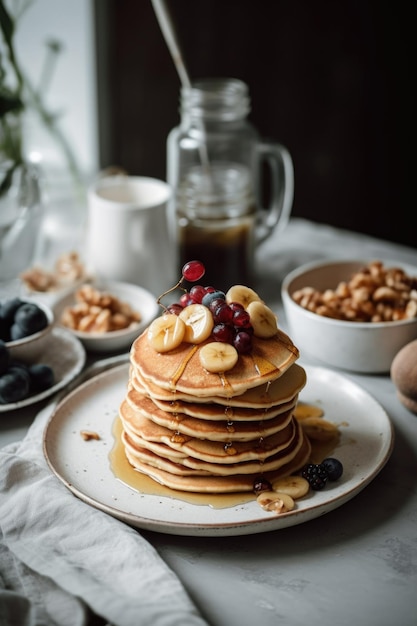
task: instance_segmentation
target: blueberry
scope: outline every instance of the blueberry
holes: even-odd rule
[[[223,291],[217,290],[218,291],[211,292],[204,295],[201,302],[204,306],[209,307],[211,302],[215,299],[220,299],[225,300],[225,294]]]
[[[47,317],[44,311],[39,306],[34,303],[25,302],[16,311],[14,319],[14,324],[16,324],[28,335],[34,334],[47,326]]]
[[[330,457],[323,460],[322,463],[328,474],[328,479],[331,481],[336,481],[342,476],[343,472],[343,466],[341,462],[337,459]]]
[[[18,297],[6,300],[4,300],[0,305],[0,337],[3,341],[7,342],[11,340],[10,333],[10,328],[14,321],[14,317],[17,310],[23,303]]]
[[[30,379],[27,373],[26,373],[20,368],[10,367],[7,372],[0,377],[0,403],[6,404],[19,401],[28,396],[30,387]]]
[[[6,342],[10,341],[10,326],[9,322],[4,319],[0,317],[0,339]]]
[[[10,357],[9,352],[6,346],[4,341],[0,339],[0,375],[4,373],[5,373],[9,366],[10,361]]]
[[[53,369],[48,365],[38,363],[40,364],[33,364],[28,367],[30,377],[31,385],[31,391],[38,392],[43,391],[52,387],[55,382],[55,378]]]
[[[25,338],[29,334],[17,324],[15,322],[10,328],[10,341],[14,341]]]
[[[21,299],[17,297],[9,299],[2,302],[0,306],[0,319],[4,320],[10,327],[14,319],[15,314],[17,310],[23,303]]]

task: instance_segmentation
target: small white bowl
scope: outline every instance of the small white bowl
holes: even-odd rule
[[[99,353],[107,353],[128,351],[135,340],[157,315],[159,308],[156,297],[150,292],[139,286],[128,283],[113,281],[96,281],[88,283],[102,292],[107,292],[121,301],[129,304],[131,308],[140,313],[141,321],[126,329],[102,333],[83,332],[70,329],[61,323],[61,319],[65,308],[75,306],[75,294],[79,287],[56,302],[54,308],[55,320],[58,325],[71,331],[83,344],[87,351]]]
[[[373,259],[361,261],[325,261],[306,264],[292,271],[284,278],[281,289],[281,295],[290,335],[302,355],[310,356],[328,365],[354,372],[373,374],[388,373],[394,357],[402,347],[417,337],[417,318],[399,321],[379,322],[354,322],[338,320],[322,316],[307,310],[293,300],[292,295],[296,290],[309,286],[322,292],[328,288],[334,289],[341,281],[345,281]],[[383,261],[385,268],[400,267],[406,271],[409,276],[417,277],[417,269],[403,264],[389,261]]]
[[[8,350],[11,359],[29,363],[34,362],[43,351],[49,339],[49,335],[54,325],[54,314],[52,309],[47,305],[34,299],[27,300],[22,297],[22,303],[30,302],[36,304],[39,308],[43,310],[47,318],[47,326],[43,329],[39,331],[21,339],[7,342],[5,342],[5,345]]]

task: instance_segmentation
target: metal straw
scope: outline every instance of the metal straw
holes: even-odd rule
[[[180,78],[181,84],[185,87],[191,88],[191,82],[183,58],[179,45],[173,22],[166,4],[165,0],[152,0],[152,4],[162,32]]]
[[[165,0],[152,0],[152,4],[160,27],[176,68],[183,87],[190,89],[192,85],[189,76],[178,41],[177,35],[175,30],[174,25]],[[209,162],[205,140],[199,146],[200,157],[203,165],[209,170]],[[204,134],[204,127],[202,121],[200,121],[201,129]]]

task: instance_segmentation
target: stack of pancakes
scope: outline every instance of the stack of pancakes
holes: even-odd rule
[[[305,370],[295,363],[299,355],[298,350],[286,334],[279,330],[271,339],[254,338],[253,348],[250,354],[240,355],[236,367],[224,373],[209,373],[200,363],[198,352],[204,344],[194,345],[184,343],[165,354],[156,352],[148,340],[146,331],[133,343],[130,356],[131,363],[129,381],[126,394],[120,406],[119,415],[122,425],[122,441],[127,459],[134,468],[171,489],[189,492],[212,493],[251,492],[260,479],[270,480],[294,473],[306,463],[310,454],[310,445],[293,414],[300,391],[306,383]]]

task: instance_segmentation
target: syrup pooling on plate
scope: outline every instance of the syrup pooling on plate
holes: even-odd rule
[[[112,431],[114,438],[114,444],[109,456],[111,469],[116,478],[142,495],[161,496],[185,501],[194,505],[209,506],[216,509],[233,507],[257,499],[257,494],[263,491],[270,491],[272,485],[260,482],[255,487],[254,491],[250,493],[214,494],[192,493],[171,489],[155,481],[142,472],[136,471],[128,461],[126,457],[121,439],[122,427],[121,421],[117,418],[114,422]],[[328,440],[323,442],[318,439],[313,441],[309,463],[322,463],[325,458],[336,453],[339,440],[339,430],[337,437],[332,441]],[[317,405],[302,403],[299,406],[301,419],[308,417],[323,418],[323,410]],[[308,496],[308,491],[297,498]],[[282,488],[282,483],[277,483],[278,487]]]

